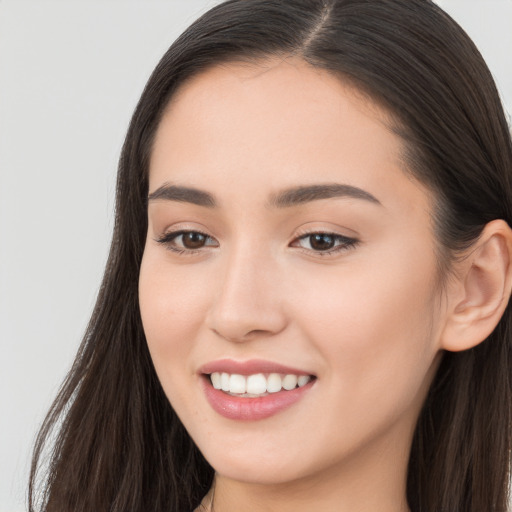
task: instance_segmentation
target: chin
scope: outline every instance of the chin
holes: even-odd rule
[[[217,475],[231,480],[258,485],[276,485],[288,483],[299,479],[304,476],[295,465],[274,460],[240,460],[236,457],[222,460],[213,460],[211,464]]]

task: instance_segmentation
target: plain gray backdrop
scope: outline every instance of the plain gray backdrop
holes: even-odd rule
[[[26,509],[25,501],[30,452],[37,429],[71,363],[92,309],[106,259],[113,220],[114,189],[117,160],[129,119],[148,76],[165,50],[183,29],[201,13],[215,4],[217,0],[86,0],[48,1],[0,0],[0,512],[19,512]],[[441,5],[464,27],[480,48],[494,74],[509,113],[512,107],[512,0],[440,0]]]

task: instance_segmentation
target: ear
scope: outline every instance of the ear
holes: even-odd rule
[[[512,230],[504,220],[494,220],[486,225],[478,240],[468,251],[467,255],[460,261],[456,263],[456,279],[448,286],[448,306],[446,323],[441,336],[441,348],[454,352],[469,349],[484,341],[493,331],[501,318],[509,301],[512,285]]]

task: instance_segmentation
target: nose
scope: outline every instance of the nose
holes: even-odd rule
[[[284,309],[283,296],[277,265],[268,253],[264,254],[260,250],[257,255],[249,246],[236,251],[222,262],[222,270],[215,281],[217,285],[217,292],[214,297],[206,319],[208,327],[221,337],[231,342],[243,342],[258,338],[271,336],[280,332],[286,327],[287,321]]]

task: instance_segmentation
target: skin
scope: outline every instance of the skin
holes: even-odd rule
[[[171,101],[158,129],[150,163],[149,194],[168,184],[200,189],[214,196],[216,208],[163,198],[149,200],[147,240],[140,273],[140,308],[149,349],[164,392],[197,445],[216,472],[214,502],[216,512],[240,510],[267,511],[399,512],[408,510],[405,498],[406,469],[414,426],[442,353],[443,334],[451,312],[449,299],[459,288],[440,293],[431,215],[432,194],[403,171],[402,142],[389,128],[386,113],[335,77],[295,59],[247,65],[234,63],[209,69],[184,85]],[[199,367],[225,357],[239,361],[263,359],[298,368],[316,376],[315,383],[299,402],[275,415],[259,421],[236,421],[219,416],[205,399]],[[334,182],[357,187],[374,196],[379,202],[350,197],[320,199],[285,207],[269,206],[269,199],[286,188]],[[328,254],[313,249],[309,233],[331,233],[357,240],[356,244]],[[193,252],[185,249],[180,238],[162,243],[157,240],[178,229],[206,233],[206,244]],[[211,506],[212,492],[204,500],[206,510]]]

